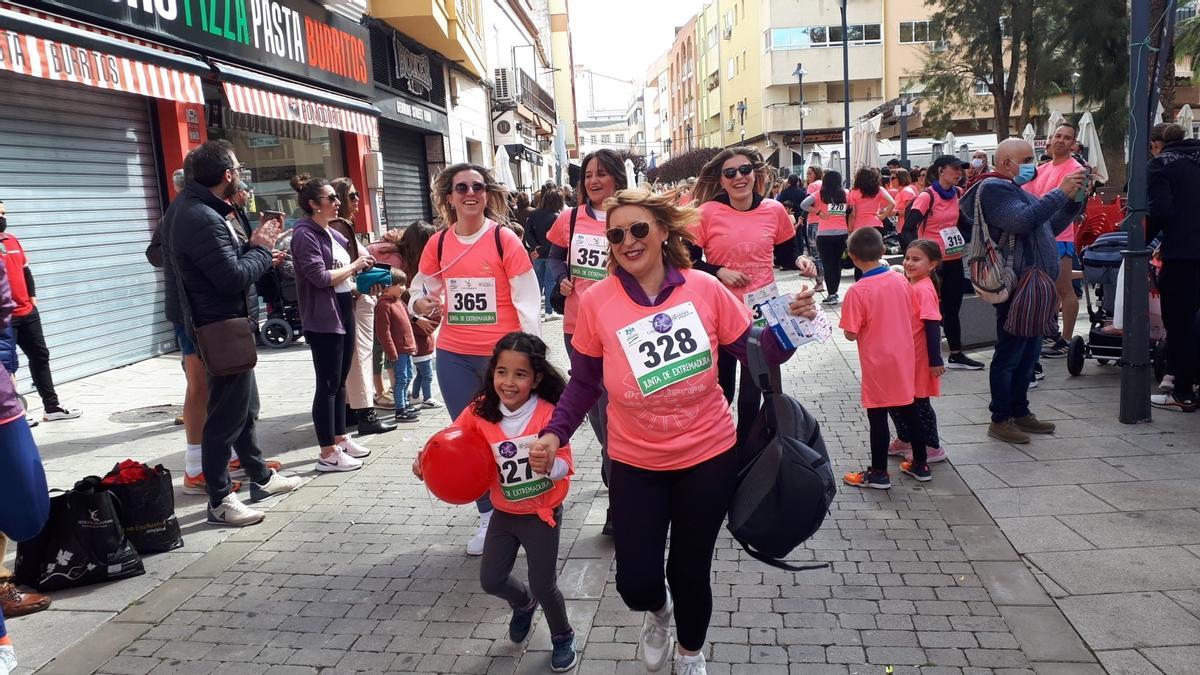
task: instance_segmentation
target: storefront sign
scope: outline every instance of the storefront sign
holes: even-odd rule
[[[424,54],[419,54],[408,50],[398,39],[394,37],[393,44],[396,66],[396,77],[406,80],[408,89],[414,94],[423,95],[431,89],[433,84],[429,57]]]
[[[81,84],[87,86],[195,104],[203,104],[201,79],[196,75],[98,51],[8,30],[0,30],[0,69],[40,78]]]
[[[313,0],[32,0],[32,4],[40,5],[52,10],[65,10],[196,51],[239,60],[248,64],[273,70],[291,77],[321,82],[349,92],[369,96],[373,87],[367,29],[332,13]]]

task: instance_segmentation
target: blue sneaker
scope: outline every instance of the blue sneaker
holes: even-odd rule
[[[534,600],[527,608],[523,609],[514,610],[512,620],[511,618],[509,632],[510,640],[515,643],[523,643],[530,633],[534,615],[539,604]]]
[[[553,648],[551,659],[551,669],[555,672],[565,672],[573,669],[577,665],[578,655],[574,648],[574,635],[573,630],[560,635],[551,637]]]

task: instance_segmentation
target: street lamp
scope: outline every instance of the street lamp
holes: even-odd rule
[[[805,112],[804,102],[803,79],[806,72],[801,63],[798,62],[794,71],[793,75],[797,77],[799,88],[799,120],[800,152],[799,173],[803,174],[805,162],[804,135],[805,137],[804,124]]]
[[[688,150],[693,149],[692,142],[693,127],[691,123],[686,124],[687,146]]]
[[[1073,72],[1071,75],[1072,91],[1072,114],[1074,115],[1076,112],[1076,98],[1077,84],[1080,78],[1080,74],[1077,72]]]
[[[745,138],[745,130],[744,121],[747,108],[744,98],[743,100],[739,101],[736,108],[739,114],[739,124],[741,127],[741,143],[744,144]]]
[[[850,95],[848,37],[847,6],[847,0],[838,0],[840,10],[842,34],[844,105],[844,146],[845,160],[844,182],[846,186],[850,186],[850,164],[851,160],[850,149]]]

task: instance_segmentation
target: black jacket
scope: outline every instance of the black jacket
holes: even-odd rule
[[[550,254],[551,243],[547,240],[547,235],[559,214],[545,209],[537,209],[531,213],[525,225],[525,235],[527,248],[538,251],[541,258],[547,258]]]
[[[1148,210],[1146,240],[1151,241],[1157,236],[1162,235],[1161,255],[1164,260],[1200,260],[1200,174],[1200,139],[1188,139],[1167,144],[1160,155],[1149,162],[1148,173]]]
[[[181,281],[180,294],[187,294],[180,313],[181,323],[199,326],[230,318],[249,316],[247,308],[257,305],[257,298],[252,295],[254,282],[266,272],[272,261],[270,250],[260,246],[240,243],[231,228],[239,226],[226,220],[235,207],[215,197],[209,189],[193,182],[188,184],[168,209],[160,226],[164,251],[164,268],[168,290]]]

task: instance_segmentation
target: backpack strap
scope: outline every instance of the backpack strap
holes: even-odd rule
[[[765,401],[772,403],[766,409],[768,417],[768,424],[771,429],[777,428],[778,419],[783,418],[782,404],[782,388],[781,375],[779,366],[770,364],[767,360],[763,343],[765,332],[770,329],[752,326],[747,345],[748,364],[751,375],[758,384]]]
[[[449,228],[447,228],[439,234],[437,245],[437,259],[438,267],[441,268],[444,244]],[[494,238],[497,251],[502,262],[504,255],[500,229],[501,227],[498,223],[494,229]]]
[[[501,239],[501,227],[498,223],[494,229],[494,236],[496,248],[501,261],[503,263],[504,254]]]

